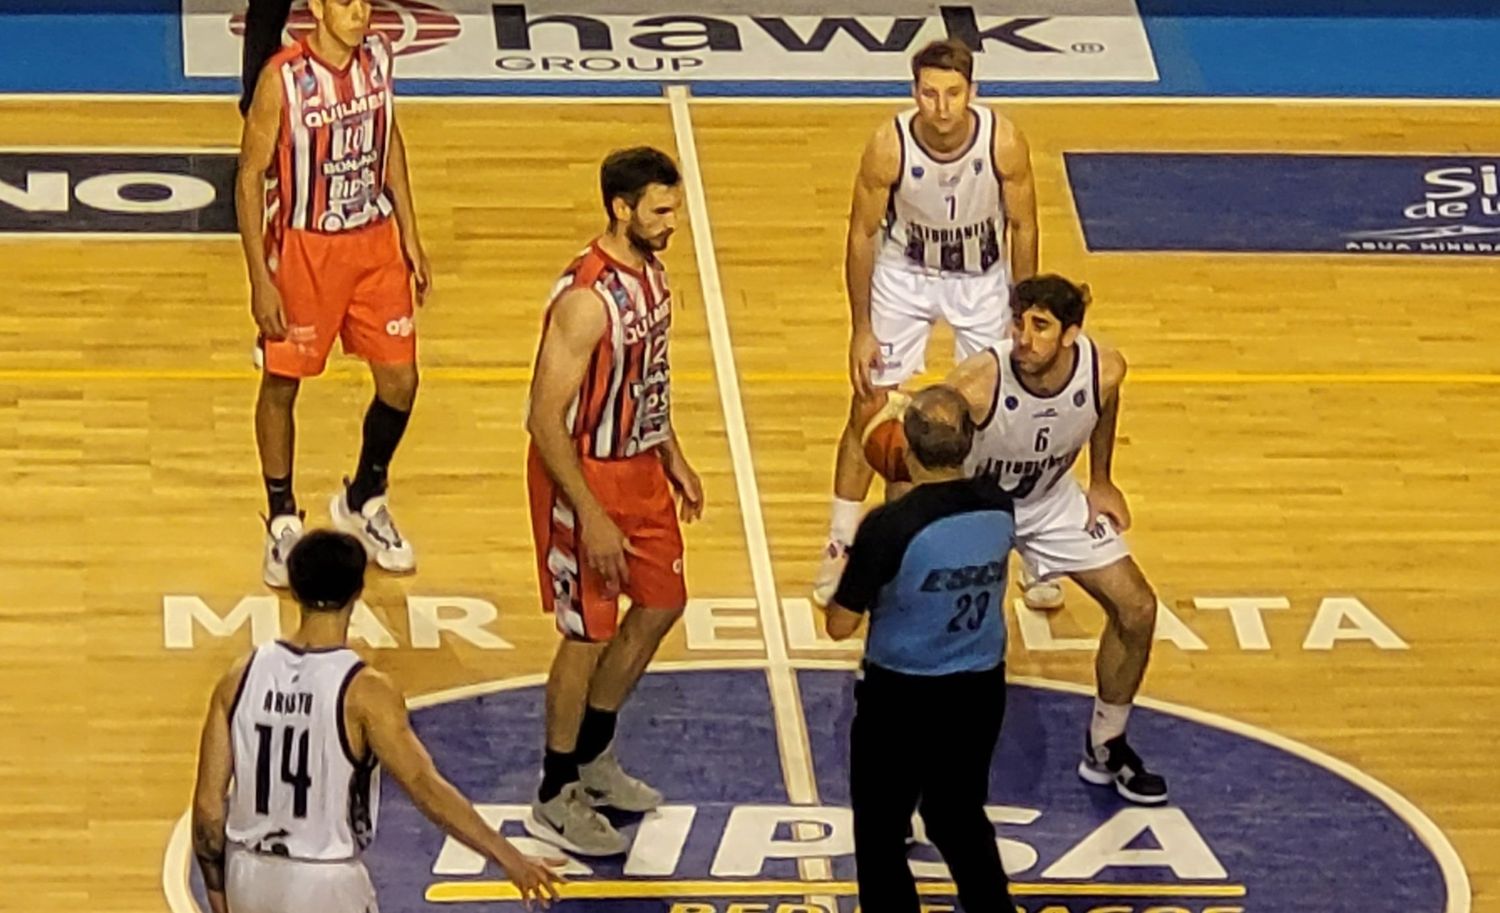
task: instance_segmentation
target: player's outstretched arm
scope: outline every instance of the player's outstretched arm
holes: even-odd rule
[[[346,710],[365,737],[365,743],[411,798],[419,810],[445,832],[502,867],[521,893],[524,905],[530,910],[533,899],[545,907],[558,897],[556,884],[562,880],[549,866],[563,864],[563,859],[539,861],[524,855],[486,823],[470,802],[437,770],[429,753],[411,728],[404,698],[389,677],[368,667],[357,674],[348,691]]]
[[[878,357],[878,344],[871,329],[870,314],[871,288],[877,241],[888,207],[891,188],[900,175],[900,141],[893,123],[888,122],[875,132],[863,152],[853,191],[846,244],[846,285],[851,313],[851,342],[849,364],[851,382],[859,395],[868,396],[873,392],[869,380],[869,369]]]
[[[271,339],[282,339],[287,328],[279,293],[274,284],[266,259],[265,246],[265,180],[275,155],[283,104],[279,77],[275,68],[268,67],[262,70],[250,109],[243,128],[236,182],[236,214],[252,295],[252,314],[261,333]]]
[[[1039,261],[1039,236],[1035,188],[1028,143],[1023,133],[1005,117],[997,114],[994,156],[1000,175],[1010,251],[1011,282],[1019,282],[1037,275]]]
[[[226,800],[232,775],[232,755],[229,713],[247,666],[247,659],[242,659],[222,677],[211,696],[201,735],[192,814],[192,841],[212,913],[228,913],[227,901],[225,893],[226,827]]]

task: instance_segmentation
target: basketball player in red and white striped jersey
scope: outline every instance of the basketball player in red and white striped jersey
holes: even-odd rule
[[[393,52],[386,38],[370,31],[370,0],[309,0],[315,31],[274,54],[261,72],[245,125],[237,187],[237,206],[264,371],[256,411],[256,434],[269,502],[263,578],[270,587],[286,587],[286,556],[302,532],[302,517],[292,491],[294,404],[301,380],[321,373],[336,338],[345,351],[368,361],[376,394],[364,418],[362,447],[355,475],[331,500],[330,513],[337,526],[359,537],[375,562],[388,572],[407,573],[415,568],[414,551],[392,520],[386,497],[388,467],[407,424],[417,388],[412,286],[419,305],[430,284],[430,270],[417,228],[402,136],[395,117],[392,93]],[[266,175],[274,175],[278,195],[267,204]]]
[[[700,480],[682,453],[671,422],[668,338],[672,309],[665,269],[657,258],[673,232],[682,197],[678,169],[665,153],[644,147],[614,152],[601,165],[601,190],[610,225],[565,271],[548,306],[532,383],[527,425],[530,437],[527,478],[543,608],[553,613],[563,639],[554,658],[546,694],[546,747],[542,782],[528,827],[537,836],[584,855],[611,855],[625,850],[627,841],[594,807],[604,806],[635,812],[651,811],[663,800],[659,792],[623,771],[611,749],[617,713],[686,603],[679,518],[691,523],[703,510]],[[619,621],[619,595],[629,596],[632,609]]]

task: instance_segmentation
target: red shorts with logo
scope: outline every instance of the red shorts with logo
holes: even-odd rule
[[[672,488],[657,454],[649,452],[626,458],[604,461],[582,458],[582,471],[589,487],[637,553],[626,553],[629,577],[621,589],[635,607],[681,612],[687,599],[682,567],[684,548]],[[563,492],[555,485],[534,445],[528,445],[527,482],[543,609],[554,614],[559,631],[570,639],[607,642],[618,631],[619,595],[606,592],[604,582],[583,555],[575,516]]]
[[[385,219],[374,225],[346,232],[321,233],[287,229],[282,236],[274,273],[286,316],[287,333],[283,340],[262,340],[266,370],[273,375],[298,378],[321,374],[336,337],[346,352],[377,364],[411,364],[415,359],[415,333],[409,271],[400,247],[398,230],[393,219]]]

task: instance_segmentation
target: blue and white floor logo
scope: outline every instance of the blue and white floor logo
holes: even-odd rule
[[[1462,867],[1447,840],[1421,812],[1383,785],[1303,745],[1187,708],[1146,704],[1132,716],[1132,737],[1171,781],[1174,803],[1166,808],[1139,808],[1077,780],[1074,769],[1091,698],[1080,688],[1026,680],[1012,685],[1008,714],[992,774],[990,815],[1023,913],[1468,913],[1470,892]],[[643,819],[621,819],[634,842],[624,858],[571,861],[563,909],[689,913],[851,913],[855,906],[846,734],[853,707],[851,673],[824,667],[793,671],[809,756],[795,773],[784,762],[767,672],[751,664],[668,663],[645,679],[623,717],[617,748],[624,764],[665,791],[669,804]],[[520,827],[538,778],[543,706],[539,676],[431,696],[415,702],[414,723],[444,771],[503,832],[539,852]],[[367,858],[385,913],[519,910],[512,886],[478,856],[437,832],[394,785],[387,784],[378,840]],[[169,848],[164,883],[175,913],[193,913],[204,901],[195,875],[189,884],[185,820]],[[955,904],[947,872],[930,847],[919,847],[911,862],[926,902],[941,910]],[[810,774],[819,802],[794,804],[786,784]],[[943,733],[914,730],[913,736],[942,751]]]
[[[1066,153],[1065,162],[1089,250],[1096,251],[1207,251],[1489,256],[1500,255],[1500,159],[1493,155],[1396,155],[1189,153]]]

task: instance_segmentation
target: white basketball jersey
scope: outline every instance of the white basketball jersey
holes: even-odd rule
[[[1077,336],[1073,374],[1061,390],[1051,396],[1039,396],[1027,390],[1020,382],[1011,361],[1012,340],[1004,340],[990,349],[998,364],[998,380],[989,416],[977,431],[966,465],[969,474],[993,476],[1003,488],[1014,489],[1028,478],[1036,478],[1032,489],[1017,499],[1022,503],[1036,501],[1046,496],[1068,472],[1091,437],[1099,416],[1099,374],[1096,347],[1082,332]]]
[[[914,127],[916,108],[898,115],[895,122],[901,145],[901,172],[892,187],[884,227],[885,237],[880,257],[909,269],[981,275],[995,268],[1006,269],[1005,215],[999,173],[993,157],[996,114],[988,108],[970,107],[976,125],[970,146],[946,160],[937,160],[916,141]]]
[[[312,862],[355,858],[375,837],[380,782],[375,758],[356,759],[349,744],[344,719],[346,689],[364,664],[351,649],[303,650],[277,640],[258,647],[253,654],[230,714],[234,775],[226,831],[229,840],[257,852]]]

